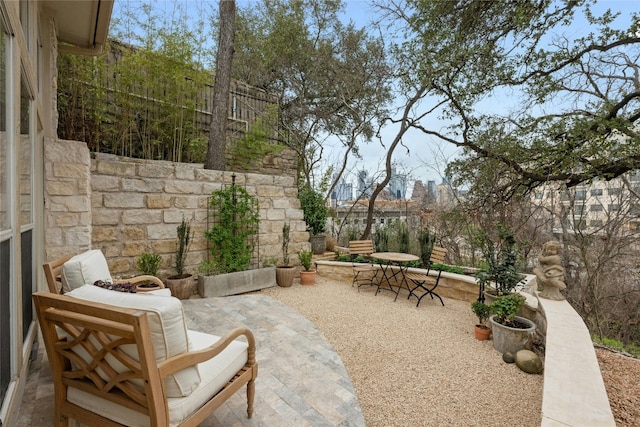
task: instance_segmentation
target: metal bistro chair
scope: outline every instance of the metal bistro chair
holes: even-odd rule
[[[353,265],[353,277],[352,286],[357,285],[358,289],[362,286],[367,285],[372,286],[376,285],[375,280],[379,270],[379,266],[372,264],[362,264],[358,263]],[[374,245],[372,240],[355,240],[349,242],[349,251],[352,262],[356,256],[359,255],[368,256],[375,252]]]
[[[442,299],[435,291],[439,283],[442,271],[442,269],[440,268],[435,269],[438,273],[436,277],[430,276],[429,273],[433,268],[434,264],[441,265],[443,264],[447,251],[447,249],[440,247],[433,247],[426,274],[422,273],[408,272],[405,276],[407,283],[411,282],[414,286],[409,291],[408,300],[411,296],[415,296],[418,300],[416,307],[418,307],[422,299],[425,295],[429,295],[433,300],[434,296],[438,298],[443,306],[445,305]],[[422,295],[418,295],[418,291],[422,291]]]

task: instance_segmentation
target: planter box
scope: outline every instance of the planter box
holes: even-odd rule
[[[275,267],[268,267],[264,268],[211,276],[206,276],[198,275],[198,292],[201,297],[214,297],[234,295],[276,286]]]

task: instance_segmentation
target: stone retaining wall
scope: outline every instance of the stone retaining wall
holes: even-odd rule
[[[196,273],[198,264],[207,257],[207,243],[204,237],[207,221],[207,199],[211,192],[231,183],[233,172],[204,170],[202,165],[134,159],[99,153],[90,154],[85,143],[73,141],[47,140],[45,144],[45,222],[46,226],[45,247],[47,261],[92,248],[102,250],[107,258],[113,277],[125,277],[138,274],[135,265],[137,257],[143,252],[156,252],[163,258],[160,275],[164,277],[175,273],[176,228],[184,218],[191,221],[194,239],[186,261],[186,271]],[[236,172],[236,184],[245,187],[249,193],[258,199],[260,214],[259,250],[261,261],[271,258],[281,259],[281,238],[284,221],[291,224],[291,240],[289,251],[294,262],[298,250],[309,247],[308,236],[297,196],[297,188],[293,176],[266,175]]]

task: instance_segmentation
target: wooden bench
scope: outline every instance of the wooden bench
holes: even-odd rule
[[[52,372],[55,395],[55,426],[67,426],[70,418],[90,426],[126,426],[139,425],[162,426],[197,426],[237,391],[247,385],[247,416],[252,417],[257,373],[254,336],[245,328],[236,329],[221,337],[188,330],[189,349],[181,353],[161,358],[156,350],[158,345],[162,348],[166,340],[175,340],[175,332],[182,328],[169,329],[165,335],[154,332],[163,321],[158,320],[153,308],[146,310],[105,304],[69,296],[75,293],[86,297],[87,293],[96,292],[98,296],[105,296],[104,292],[117,294],[116,299],[147,301],[152,305],[176,306],[181,314],[181,304],[177,298],[146,294],[127,294],[87,285],[83,287],[84,294],[77,289],[65,295],[44,292],[33,294],[37,315]],[[190,379],[188,395],[170,396],[168,380],[196,366],[198,381]],[[166,318],[174,321],[176,312],[171,307],[172,313]],[[235,340],[242,336],[246,341]]]
[[[429,275],[430,272],[433,268],[434,264],[440,265],[444,264],[444,260],[446,256],[447,250],[441,247],[433,247],[426,273],[407,272],[405,276],[407,283],[411,282],[413,285],[409,291],[408,299],[414,296],[418,299],[417,305],[418,307],[424,295],[429,295],[433,300],[434,296],[438,298],[444,307],[444,303],[442,299],[435,291],[438,285],[442,271],[440,267],[435,270],[438,272],[436,277]],[[417,294],[421,291],[423,292],[419,295]]]
[[[375,280],[380,267],[371,263],[372,264],[353,263],[353,277],[352,286],[357,284],[358,288],[364,285],[376,285]],[[374,244],[372,240],[355,240],[349,242],[349,252],[352,262],[356,256],[360,255],[368,257],[375,252]]]

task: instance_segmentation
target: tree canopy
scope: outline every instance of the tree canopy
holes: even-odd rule
[[[640,139],[638,124],[640,117],[640,21],[637,13],[632,14],[630,28],[614,29],[611,25],[619,14],[608,11],[595,15],[592,1],[555,2],[542,0],[527,2],[478,2],[470,0],[439,2],[408,0],[377,4],[398,32],[394,52],[395,62],[405,64],[406,73],[399,75],[402,93],[407,94],[401,116],[389,120],[403,124],[397,134],[402,135],[409,128],[418,129],[427,137],[441,140],[463,148],[463,156],[448,167],[448,174],[457,178],[459,183],[469,184],[486,162],[491,162],[504,170],[501,182],[507,196],[518,190],[527,190],[550,181],[563,183],[570,187],[596,178],[611,179],[640,166]],[[583,20],[590,30],[588,34],[575,37],[577,20]],[[449,124],[443,129],[432,125],[435,118]]]
[[[343,24],[338,16],[343,7],[340,1],[328,0],[309,2],[298,0],[266,0],[259,6],[239,10],[233,77],[278,95],[280,102],[281,139],[298,153],[300,174],[308,184],[314,184],[314,174],[324,154],[326,138],[330,136],[339,140],[344,148],[343,162],[335,168],[342,172],[350,155],[358,156],[358,146],[372,139],[390,98],[389,71],[381,38],[372,36],[364,29],[356,29],[353,24]]]

